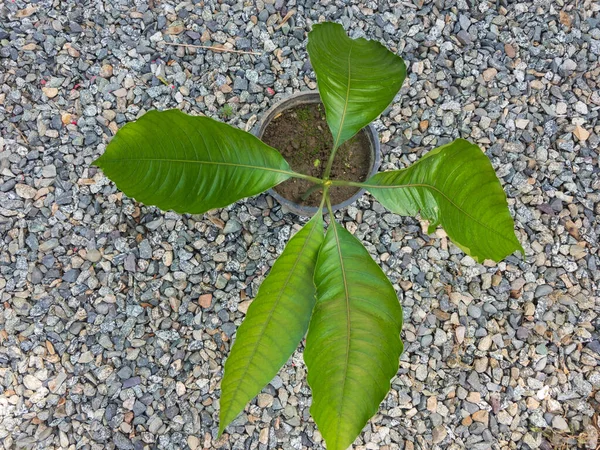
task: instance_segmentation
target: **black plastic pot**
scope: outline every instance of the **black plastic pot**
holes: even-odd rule
[[[320,94],[316,91],[308,91],[295,94],[277,103],[267,111],[262,120],[257,123],[253,130],[254,135],[261,139],[269,123],[279,114],[285,110],[307,104],[321,103]],[[374,175],[378,170],[381,162],[380,145],[377,132],[371,123],[365,128],[370,146],[370,166],[369,177]],[[312,216],[318,209],[317,207],[300,205],[283,197],[271,188],[268,193],[289,210],[300,216]],[[365,189],[361,189],[353,195],[353,196],[341,203],[332,205],[332,209],[335,211],[348,206],[364,194]]]

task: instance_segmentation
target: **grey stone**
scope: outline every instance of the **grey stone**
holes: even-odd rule
[[[131,272],[135,272],[137,267],[136,264],[135,256],[131,253],[129,254],[128,254],[124,261],[124,266],[125,270]]]
[[[553,288],[551,286],[547,285],[541,285],[536,288],[534,296],[537,298],[543,297],[548,295],[552,293],[553,292]]]
[[[146,228],[153,231],[158,229],[164,222],[164,219],[162,218],[158,218],[158,219],[151,221],[145,224]]]
[[[139,385],[141,382],[141,378],[136,376],[128,379],[123,382],[123,389],[125,389],[133,387]]]
[[[233,89],[239,91],[244,91],[248,89],[248,82],[245,78],[239,77],[235,77],[233,85]]]
[[[223,232],[225,234],[229,234],[238,232],[242,229],[242,225],[236,220],[234,219],[230,219],[225,225]]]
[[[467,308],[468,313],[472,318],[477,319],[481,317],[482,313],[481,308],[471,303]]]
[[[139,249],[139,255],[141,259],[151,259],[153,253],[152,248],[148,240],[146,239],[145,239],[140,242],[138,249]]]
[[[463,29],[457,34],[457,38],[460,43],[464,45],[470,45],[472,41],[471,37],[468,32]]]
[[[58,247],[59,243],[57,239],[53,238],[51,239],[46,240],[48,241],[42,242],[39,246],[39,251],[43,252],[47,252],[52,250]]]
[[[136,448],[135,447],[131,441],[122,434],[119,432],[117,432],[113,434],[112,438],[115,445],[119,450],[133,450]]]
[[[72,283],[76,281],[80,273],[80,270],[76,269],[70,269],[63,275],[62,279],[66,282]]]

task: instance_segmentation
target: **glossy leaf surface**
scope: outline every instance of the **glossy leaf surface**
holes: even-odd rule
[[[296,348],[306,333],[315,301],[315,288],[313,278],[317,255],[324,237],[322,215],[320,211],[291,239],[274,265],[260,288],[257,296],[250,306],[245,319],[239,329],[231,352],[225,363],[224,376],[221,386],[220,415],[220,433],[243,409],[248,401],[258,394],[267,383],[271,381]]]
[[[258,194],[289,178],[292,173],[288,164],[278,152],[248,133],[206,117],[189,116],[177,110],[150,111],[134,122],[126,125],[115,135],[104,154],[94,162],[126,195],[146,204],[181,213],[202,213],[212,209],[226,206],[240,199]]]
[[[317,300],[309,326],[304,357],[308,370],[308,380],[313,396],[311,413],[326,441],[328,450],[344,450],[351,444],[371,417],[377,412],[379,405],[390,389],[390,380],[396,375],[403,346],[400,337],[402,325],[402,310],[392,285],[361,243],[340,225],[334,222],[330,224],[315,267],[315,282],[317,290]]]
[[[318,87],[326,112],[327,121],[334,138],[334,149],[341,145],[381,114],[392,101],[401,87],[406,75],[406,68],[402,59],[377,42],[362,38],[350,39],[341,25],[333,23],[315,24],[309,34],[307,48],[313,68],[316,74]]]
[[[420,212],[422,217],[430,221],[430,233],[438,224],[442,226],[450,238],[466,253],[478,261],[489,259],[499,261],[516,250],[523,251],[514,231],[514,222],[509,211],[505,194],[489,160],[479,147],[463,139],[458,139],[451,143],[432,150],[407,169],[378,173],[365,182],[365,186],[380,203],[391,211],[401,215],[414,215]]]

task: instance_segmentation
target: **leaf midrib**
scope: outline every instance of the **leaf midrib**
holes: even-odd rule
[[[144,161],[157,162],[155,161],[164,162],[169,162],[191,164],[198,164],[217,165],[233,167],[237,167],[257,170],[261,170],[284,174],[292,176],[296,175],[296,173],[292,171],[286,171],[286,170],[270,168],[262,166],[256,166],[247,164],[231,163],[215,161],[200,161],[196,160],[174,159],[152,158],[111,158],[104,161],[100,162],[101,165],[106,163],[117,162],[133,161],[137,162]]]
[[[289,283],[296,268],[310,241],[313,234],[318,227],[314,224],[297,256],[291,269],[289,272],[287,277],[281,288],[278,296],[269,312],[268,316],[262,327],[255,345],[249,358],[247,358],[247,362],[242,371],[242,379],[247,375],[250,364],[254,357],[258,349],[259,345],[265,334],[266,328],[283,296],[284,291]],[[238,383],[232,395],[232,400],[229,405],[233,403],[239,391],[240,383]],[[232,407],[230,406],[228,410]]]
[[[467,211],[460,207],[442,191],[433,185],[420,183],[418,184],[409,184],[390,186],[386,186],[361,183],[360,185],[367,189],[396,189],[416,187],[421,187],[428,188],[435,191],[445,198],[453,207],[481,226],[495,234],[510,244],[514,244],[514,242],[497,230],[487,225],[471,215]]]
[[[347,114],[347,110],[349,102],[351,81],[351,57],[353,45],[353,41],[351,39],[350,46],[348,56],[348,79],[346,95],[343,109],[337,134],[333,148],[333,152],[338,148],[339,142]]]
[[[341,420],[344,403],[346,399],[345,393],[345,389],[349,362],[350,344],[351,322],[348,286],[345,267],[342,254],[340,241],[337,228],[337,223],[333,222],[333,227],[336,245],[343,279],[346,308],[346,334],[347,332],[346,341],[346,351],[342,382],[342,400],[337,412],[336,434],[338,437],[342,421]]]

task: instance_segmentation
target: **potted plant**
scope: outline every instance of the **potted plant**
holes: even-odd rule
[[[248,133],[206,117],[192,117],[177,110],[151,111],[119,130],[105,152],[95,163],[125,194],[147,204],[182,213],[202,213],[260,193],[292,178],[310,182],[313,195],[318,192],[318,205],[312,218],[292,237],[261,286],[242,323],[226,363],[221,388],[219,434],[270,381],[306,335],[305,360],[313,396],[311,411],[329,449],[346,449],[377,410],[390,387],[390,379],[396,375],[403,347],[401,339],[402,311],[395,290],[363,245],[330,215],[325,234],[323,212],[332,211],[331,192],[336,187],[367,189],[383,206],[400,215],[419,215],[430,222],[430,232],[440,224],[456,245],[479,262],[487,258],[497,261],[522,248],[516,237],[503,190],[487,157],[478,146],[461,139],[433,150],[406,169],[376,173],[363,182],[331,177],[336,152],[391,104],[406,75],[403,60],[375,41],[348,38],[340,24],[326,23],[314,25],[308,39],[308,48],[333,143],[321,177],[295,172],[279,152]]]
[[[326,114],[318,92],[302,91],[282,100],[269,109],[255,127],[253,133],[265,143],[278,150],[290,164],[294,171],[323,178],[333,143],[333,137],[327,130]],[[330,178],[339,178],[361,182],[376,174],[379,168],[381,156],[379,138],[374,126],[370,123],[348,141],[341,145],[334,158],[331,168]],[[270,189],[269,193],[288,210],[302,216],[312,216],[317,212],[321,197],[321,186],[304,179],[292,178]],[[337,186],[329,190],[333,212],[350,205],[364,194],[365,189],[349,186]]]

